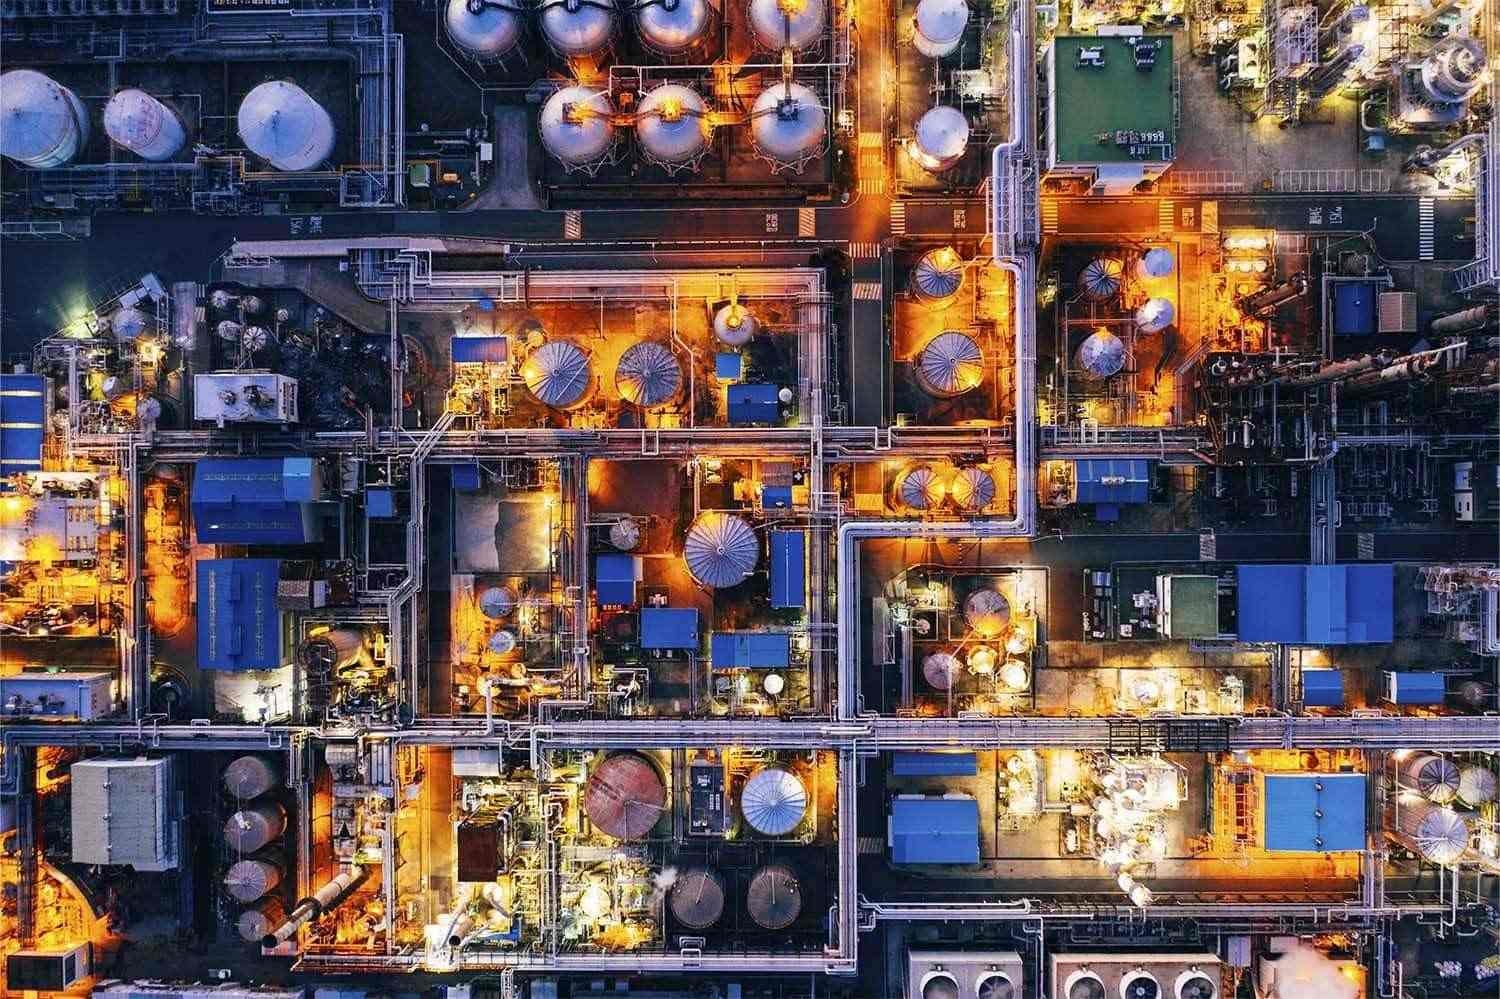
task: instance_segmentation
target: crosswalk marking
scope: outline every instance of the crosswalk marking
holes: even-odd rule
[[[1430,261],[1435,259],[1435,244],[1436,240],[1435,229],[1435,201],[1431,198],[1421,198],[1419,202],[1419,260]]]
[[[859,134],[858,144],[861,149],[882,149],[884,144],[881,131],[861,131]]]
[[[851,242],[850,247],[850,258],[855,259],[874,259],[879,257],[880,253],[879,244],[874,242]]]
[[[1175,201],[1164,199],[1159,202],[1159,215],[1158,224],[1161,231],[1170,233],[1175,227]]]
[[[816,210],[811,208],[798,208],[798,238],[810,238],[816,235]]]
[[[880,282],[872,281],[864,281],[860,282],[853,282],[851,288],[853,300],[879,301],[882,297],[882,287]]]
[[[1041,212],[1041,228],[1043,233],[1056,233],[1060,231],[1059,216],[1059,205],[1057,201],[1050,199],[1043,199],[1040,206]]]
[[[859,179],[859,190],[861,194],[879,195],[885,193],[885,179],[883,171],[883,164],[877,162],[867,170],[862,167],[862,174]]]
[[[564,237],[569,240],[578,240],[582,238],[582,222],[581,211],[566,211],[564,215]]]
[[[906,231],[906,203],[897,201],[890,205],[890,229],[893,235],[904,235]]]

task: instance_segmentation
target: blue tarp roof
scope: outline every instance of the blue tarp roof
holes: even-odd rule
[[[1393,672],[1387,674],[1390,699],[1398,704],[1428,705],[1441,704],[1445,701],[1446,684],[1442,673],[1422,672]]]
[[[501,364],[508,360],[508,339],[503,336],[455,336],[451,342],[453,361],[457,363],[488,363]]]
[[[805,601],[806,579],[806,563],[805,534],[801,531],[770,531],[769,535],[770,543],[770,563],[769,568],[770,600],[772,608],[803,608]]]
[[[1362,774],[1291,774],[1265,776],[1264,847],[1269,851],[1326,852],[1364,850],[1366,843],[1366,777]]]
[[[1380,286],[1373,282],[1348,282],[1335,285],[1332,322],[1334,334],[1342,336],[1356,335],[1361,336],[1373,334],[1377,331],[1377,298]]]
[[[316,525],[309,504],[315,494],[315,468],[311,458],[236,458],[201,460],[195,465],[191,503],[195,530],[199,543],[294,544],[317,540]]]
[[[1076,489],[1075,502],[1079,504],[1140,504],[1148,501],[1151,475],[1151,463],[1146,460],[1081,459],[1074,462]]]
[[[197,643],[198,665],[201,669],[234,671],[272,669],[281,667],[281,616],[276,603],[280,561],[273,559],[206,559],[197,562]]]
[[[897,751],[892,754],[891,775],[898,777],[965,776],[976,776],[978,771],[977,756],[971,752],[911,751]]]
[[[777,385],[756,383],[752,384],[730,384],[727,389],[729,423],[736,425],[764,423],[771,424],[778,422],[779,418],[777,395],[779,391]]]
[[[784,669],[790,665],[791,637],[789,633],[757,632],[717,632],[712,635],[710,644],[712,664],[715,669],[744,668],[761,668]]]
[[[603,553],[596,557],[596,591],[598,602],[602,605],[630,606],[636,602],[636,582],[635,557],[626,554],[616,553]]]
[[[1344,704],[1344,681],[1342,671],[1335,669],[1306,669],[1302,671],[1303,695],[1303,703],[1308,706],[1323,707],[1338,707]]]
[[[0,374],[0,475],[40,469],[45,430],[45,382],[43,376],[35,374]]]
[[[889,839],[892,862],[896,864],[974,864],[979,862],[979,814],[977,801],[971,798],[897,797],[892,800],[889,822]]]
[[[698,634],[698,611],[693,608],[672,608],[648,607],[641,610],[641,646],[646,649],[666,650],[673,649],[696,651],[699,647]]]
[[[1243,641],[1320,645],[1384,643],[1392,641],[1394,617],[1393,566],[1386,564],[1353,564],[1345,565],[1238,565],[1238,637]]]

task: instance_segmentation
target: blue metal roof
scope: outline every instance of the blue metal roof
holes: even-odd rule
[[[1374,334],[1377,330],[1376,310],[1379,287],[1375,282],[1341,282],[1335,286],[1332,315],[1333,333],[1340,336],[1362,336]]]
[[[1302,671],[1303,703],[1308,706],[1321,707],[1338,707],[1344,704],[1344,680],[1342,672],[1336,669],[1307,669]]]
[[[902,797],[892,799],[888,831],[892,862],[896,864],[975,864],[979,862],[979,813],[977,801],[972,798],[920,797]]]
[[[46,422],[45,403],[45,379],[38,374],[0,374],[0,475],[40,469]]]
[[[1079,504],[1139,504],[1148,502],[1151,476],[1151,462],[1144,460],[1081,459],[1074,462],[1076,490],[1075,502]]]
[[[738,381],[742,375],[743,369],[743,356],[737,352],[718,352],[714,356],[716,378],[726,381]]]
[[[274,669],[282,666],[281,643],[281,616],[276,603],[280,561],[273,559],[207,559],[196,562],[197,584],[197,648],[199,669],[234,671]]]
[[[804,531],[770,531],[769,535],[770,543],[770,562],[769,567],[770,601],[772,608],[802,608],[805,603],[806,579],[806,541]]]
[[[787,509],[791,507],[793,490],[791,486],[765,486],[762,490],[762,503],[764,507],[774,509]]]
[[[730,384],[727,389],[729,423],[734,425],[755,424],[773,424],[779,421],[778,400],[778,387],[771,384],[741,384]]]
[[[478,463],[465,463],[452,466],[451,477],[452,487],[455,491],[464,492],[471,492],[478,491],[481,486],[481,471]]]
[[[892,754],[891,775],[898,777],[974,776],[978,773],[977,755],[973,752],[917,751],[897,751]]]
[[[791,636],[787,633],[763,632],[717,632],[712,634],[710,644],[712,664],[715,669],[745,668],[775,668],[784,669],[790,666],[791,646]]]
[[[641,610],[641,646],[646,649],[661,650],[673,649],[695,651],[699,648],[698,629],[698,611],[694,608],[674,608],[648,607]]]
[[[596,557],[596,593],[599,604],[606,605],[630,606],[636,603],[636,561],[634,556],[620,553],[602,553]]]
[[[1395,704],[1426,705],[1440,705],[1445,701],[1446,685],[1443,674],[1430,672],[1388,672],[1387,677],[1388,698]]]
[[[1265,848],[1269,851],[1326,852],[1364,850],[1366,843],[1366,777],[1362,774],[1290,774],[1265,776],[1264,828]]]
[[[380,487],[366,488],[365,501],[366,515],[371,518],[392,518],[396,516],[395,492],[391,489]]]
[[[1237,565],[1239,638],[1244,641],[1321,645],[1390,643],[1394,632],[1394,569],[1390,564],[1352,564],[1348,565]]]
[[[317,525],[309,503],[316,498],[316,469],[311,458],[234,458],[202,460],[195,465],[191,504],[197,539],[200,543],[297,544],[317,540]]]
[[[508,338],[504,336],[455,336],[451,341],[453,363],[485,363],[504,364],[508,359]]]

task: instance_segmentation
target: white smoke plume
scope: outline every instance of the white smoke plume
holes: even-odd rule
[[[1296,947],[1267,964],[1274,969],[1271,979],[1272,986],[1267,993],[1268,999],[1358,999],[1360,992],[1358,984],[1344,975],[1337,964],[1315,948],[1299,943]]]

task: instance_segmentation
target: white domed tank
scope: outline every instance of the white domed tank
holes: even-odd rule
[[[895,496],[897,505],[910,510],[923,511],[934,509],[942,502],[946,491],[945,484],[933,466],[925,464],[917,464],[908,467],[901,472],[895,483]]]
[[[585,57],[597,54],[609,45],[614,35],[616,16],[615,6],[612,0],[544,0],[539,6],[541,31],[549,44],[563,57]]]
[[[445,10],[444,23],[450,41],[464,54],[481,63],[499,61],[513,50],[520,39],[523,24],[524,8],[510,0],[448,0]]]
[[[736,347],[745,345],[759,332],[760,324],[754,316],[743,304],[735,301],[721,307],[714,315],[712,325],[714,337],[727,346]]]
[[[1157,297],[1149,299],[1136,310],[1135,320],[1138,331],[1144,334],[1156,333],[1166,329],[1175,319],[1175,308],[1170,300]]]
[[[977,387],[983,381],[984,357],[977,343],[965,333],[951,330],[940,333],[924,346],[917,357],[914,368],[916,380],[927,394],[940,398],[957,397]]]
[[[690,528],[684,544],[684,558],[690,574],[701,585],[712,588],[725,588],[737,585],[753,572],[758,562],[760,545],[753,529],[741,518],[726,513],[709,512],[699,515]]]
[[[1009,602],[999,591],[992,588],[982,588],[971,592],[965,600],[963,610],[966,623],[975,634],[983,638],[994,638],[1000,635],[1009,624],[1011,614]]]
[[[704,99],[694,88],[678,84],[664,84],[651,89],[639,102],[636,123],[637,137],[643,152],[647,158],[670,169],[693,164],[708,150],[712,132]]]
[[[1467,849],[1469,836],[1469,826],[1465,819],[1452,809],[1427,802],[1419,802],[1400,807],[1398,822],[1399,832],[1410,847],[1431,863],[1446,866],[1456,863]]]
[[[1106,257],[1093,259],[1085,268],[1081,276],[1082,288],[1086,296],[1096,301],[1105,301],[1113,298],[1121,289],[1123,266],[1118,259]]]
[[[914,138],[910,147],[914,161],[929,173],[942,173],[956,165],[965,155],[970,129],[966,116],[956,108],[941,105],[926,111],[918,122]]]
[[[783,836],[789,834],[801,823],[806,813],[808,802],[807,790],[802,780],[790,771],[777,767],[767,767],[755,773],[745,784],[740,797],[741,813],[750,827],[765,836]]]
[[[666,404],[675,399],[682,389],[683,379],[681,364],[665,345],[654,341],[643,341],[628,348],[623,352],[616,367],[615,378],[616,388],[623,400],[643,408],[650,408]]]
[[[158,99],[139,89],[129,88],[116,92],[103,111],[104,128],[111,141],[148,161],[159,162],[172,159],[186,144],[186,132],[180,119],[174,111]]]
[[[1417,793],[1427,800],[1439,804],[1450,804],[1458,794],[1460,781],[1460,771],[1458,765],[1446,757],[1436,754],[1422,753],[1411,756],[1400,764],[1401,785]]]
[[[962,672],[962,665],[956,656],[947,652],[939,652],[925,656],[922,661],[922,673],[927,684],[935,690],[948,691]]]
[[[292,172],[317,169],[332,154],[335,142],[334,124],[327,111],[297,84],[283,79],[263,83],[251,90],[240,104],[237,116],[238,133],[248,150],[278,170]]]
[[[795,166],[819,153],[827,138],[827,114],[811,89],[799,83],[772,83],[756,100],[751,113],[752,140],[758,153],[776,165],[783,167]]]
[[[1475,808],[1495,801],[1500,780],[1494,770],[1480,765],[1466,765],[1460,769],[1457,797],[1467,807]]]
[[[932,248],[924,253],[913,270],[911,281],[911,291],[918,299],[929,302],[943,301],[955,295],[962,286],[964,278],[964,261],[952,246]]]
[[[571,86],[559,90],[548,99],[541,112],[539,125],[543,146],[568,169],[585,168],[597,164],[607,156],[614,140],[614,127],[609,118],[612,111],[607,94],[584,86]]]
[[[1135,969],[1122,976],[1119,989],[1120,999],[1162,999],[1161,986],[1155,977],[1149,972],[1144,969]]]
[[[123,342],[134,341],[151,330],[152,320],[138,308],[126,306],[116,311],[111,318],[111,331],[116,340]]]
[[[559,409],[573,408],[585,402],[591,393],[593,386],[591,364],[587,353],[574,343],[564,340],[553,340],[530,352],[521,366],[521,375],[533,397],[544,405]]]
[[[821,40],[824,32],[827,12],[827,0],[750,0],[748,10],[749,25],[757,43],[767,50],[778,51],[788,48],[798,52],[811,48]]]
[[[635,5],[635,22],[640,39],[645,47],[661,55],[674,56],[688,52],[705,38],[712,23],[712,9],[707,0],[645,0]]]
[[[969,8],[965,0],[920,0],[915,13],[913,44],[918,51],[930,58],[939,58],[953,52],[960,43],[970,15]]]
[[[1140,257],[1136,267],[1138,276],[1147,279],[1160,279],[1170,276],[1175,268],[1175,259],[1171,250],[1161,247],[1157,247],[1149,250]]]
[[[73,92],[42,73],[24,68],[0,74],[0,154],[30,167],[43,169],[61,166],[72,161],[87,141],[89,116],[82,103]]]
[[[1075,353],[1075,364],[1087,379],[1104,379],[1119,373],[1124,368],[1125,354],[1124,344],[1118,337],[1101,327],[1082,342]]]
[[[979,512],[990,506],[994,501],[996,494],[996,484],[990,472],[980,466],[965,466],[958,471],[953,480],[950,491],[953,500],[960,509],[969,512]]]

